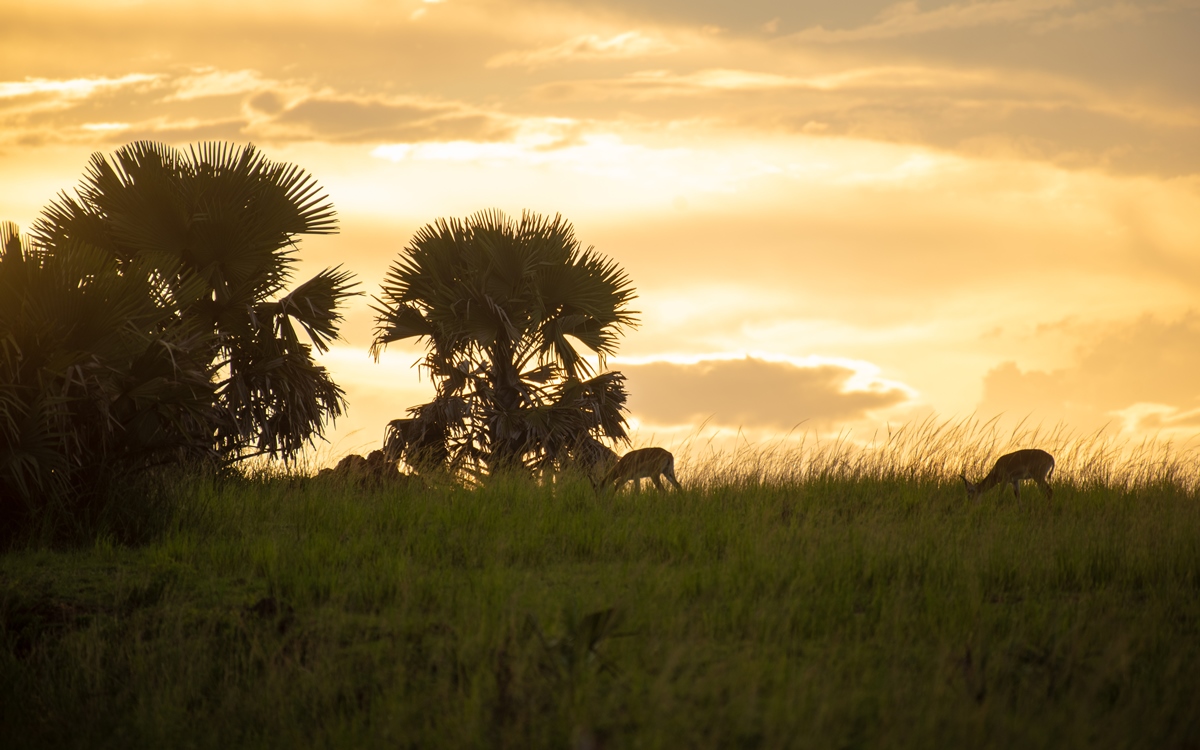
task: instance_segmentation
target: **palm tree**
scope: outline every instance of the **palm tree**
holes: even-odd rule
[[[615,352],[619,333],[637,324],[636,312],[627,309],[635,294],[628,276],[611,260],[579,244],[570,222],[525,211],[517,223],[499,211],[484,211],[463,219],[440,220],[419,230],[387,274],[377,303],[376,334],[371,350],[376,358],[389,343],[415,338],[427,346],[424,362],[437,388],[434,402],[409,409],[411,417],[390,424],[386,449],[415,467],[446,464],[479,474],[533,467],[564,459],[576,445],[589,438],[625,439],[623,376],[616,372],[602,372],[607,357]],[[589,363],[582,348],[596,354],[599,373]]]
[[[213,384],[211,369],[201,356],[206,341],[168,324],[174,310],[157,302],[147,274],[121,273],[117,263],[97,248],[70,239],[70,252],[51,254],[23,240],[14,224],[0,224],[0,536],[4,536],[54,510],[75,513],[97,493],[102,475],[114,476],[189,451],[203,453],[212,417]]]
[[[290,458],[322,433],[326,420],[340,416],[345,408],[344,392],[312,358],[312,347],[325,351],[338,334],[341,302],[352,293],[351,273],[328,268],[290,291],[298,235],[335,233],[335,211],[312,177],[296,166],[267,160],[253,147],[209,142],[182,151],[144,140],[121,148],[109,159],[95,153],[75,197],[62,193],[45,210],[32,231],[33,241],[52,257],[73,254],[83,245],[94,248],[117,267],[119,274],[144,279],[157,306],[170,314],[158,327],[205,347],[204,358],[215,375],[210,445],[231,459],[261,453]]]

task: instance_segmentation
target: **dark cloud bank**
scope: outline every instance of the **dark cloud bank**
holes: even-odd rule
[[[871,411],[901,404],[909,395],[900,389],[882,387],[872,390],[847,390],[847,383],[856,374],[852,369],[832,364],[807,367],[746,357],[742,359],[705,361],[695,364],[653,363],[641,365],[624,365],[619,368],[627,377],[631,412],[643,421],[658,425],[698,425],[706,420],[711,425],[788,430],[802,423],[813,427],[863,418]]]

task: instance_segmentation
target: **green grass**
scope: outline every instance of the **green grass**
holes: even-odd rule
[[[9,747],[967,747],[1196,747],[1200,733],[1200,503],[1185,455],[1135,451],[1121,459],[1099,440],[1064,454],[1051,503],[1029,484],[1020,503],[998,489],[972,505],[954,479],[954,451],[924,434],[928,451],[893,448],[889,458],[839,445],[809,446],[804,453],[680,463],[686,493],[595,496],[585,483],[386,490],[281,476],[182,486],[171,528],[137,549],[102,542],[70,550],[17,549],[0,558],[0,733]]]

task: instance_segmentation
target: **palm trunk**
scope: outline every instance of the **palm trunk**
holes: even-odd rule
[[[489,435],[490,453],[488,461],[490,473],[505,473],[524,468],[523,457],[524,439],[521,433],[513,428],[512,416],[522,408],[522,391],[520,377],[512,354],[510,342],[501,340],[492,348],[493,388],[494,399],[487,427]]]

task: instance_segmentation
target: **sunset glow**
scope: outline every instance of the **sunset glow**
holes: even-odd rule
[[[641,323],[608,366],[626,373],[636,441],[676,444],[701,428],[766,440],[799,430],[859,434],[928,417],[994,417],[1185,440],[1200,432],[1200,199],[1200,5],[1189,0],[1136,4],[1106,0],[986,0],[842,3],[510,2],[506,0],[360,0],[343,3],[0,0],[0,218],[28,227],[56,193],[76,187],[91,154],[144,138],[181,146],[212,139],[254,144],[272,159],[296,164],[314,175],[339,210],[340,234],[303,239],[299,275],[340,264],[354,272],[366,293],[350,303],[340,343],[322,360],[349,394],[350,412],[329,434],[331,455],[378,446],[386,423],[430,396],[417,348],[391,347],[377,364],[368,353],[380,280],[417,228],[436,220],[496,207],[516,217],[525,209],[569,218],[582,242],[615,259],[634,280]]]

